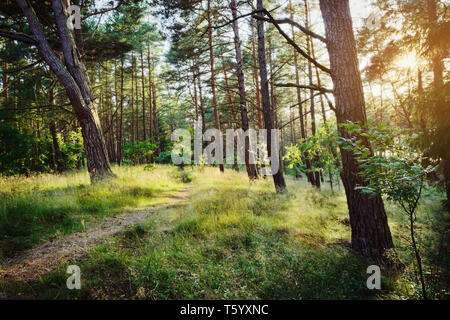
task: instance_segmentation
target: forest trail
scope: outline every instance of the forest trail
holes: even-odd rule
[[[94,247],[101,244],[113,236],[124,231],[128,228],[136,225],[144,221],[149,215],[183,205],[190,196],[190,188],[187,187],[179,192],[168,197],[169,201],[164,204],[138,211],[126,213],[106,218],[102,221],[91,225],[87,225],[85,231],[68,234],[41,244],[6,261],[6,263],[0,271],[0,280],[9,279],[17,281],[32,281],[37,279],[49,272],[55,269],[62,263],[68,259],[78,258]]]

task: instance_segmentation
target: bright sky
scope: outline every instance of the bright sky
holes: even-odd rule
[[[368,17],[372,10],[371,5],[370,7],[371,0],[350,0],[350,6],[351,12],[354,28],[360,28],[363,24],[363,19]],[[318,7],[318,0],[313,0],[312,2],[316,8],[311,13],[311,17],[312,23],[316,32],[324,34],[324,30],[322,17],[320,11]]]

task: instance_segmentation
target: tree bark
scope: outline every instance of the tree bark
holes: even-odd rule
[[[140,141],[140,137],[139,122],[140,122],[139,115],[139,102],[138,104],[139,98],[139,93],[138,82],[139,84],[138,77],[138,63],[137,58],[136,56],[135,63],[135,91],[136,97],[135,95],[136,107],[136,113],[135,115],[136,119],[135,123],[136,129],[136,141]]]
[[[216,96],[215,79],[214,58],[213,45],[213,41],[211,17],[211,0],[208,0],[207,18],[208,24],[209,49],[210,55],[211,78],[211,84],[213,104],[215,121],[216,129],[220,132],[220,123],[218,111],[217,100]],[[224,165],[219,163],[220,172],[224,172]]]
[[[364,125],[366,121],[365,103],[354,35],[349,4],[349,0],[320,0],[320,7],[325,26],[328,50],[334,86],[334,95],[336,103],[337,119],[338,124],[343,124],[349,121]],[[342,179],[345,187],[352,231],[352,247],[366,258],[372,259],[379,263],[391,263],[385,255],[386,250],[394,247],[382,198],[380,196],[371,197],[354,188],[360,185],[366,185],[364,179],[358,174],[360,168],[352,152],[341,147],[343,166]],[[344,127],[339,126],[340,137],[347,138],[351,137]],[[370,148],[370,144],[367,140],[363,139],[366,146]]]
[[[133,145],[135,142],[135,121],[134,102],[134,84],[135,78],[134,80],[135,68],[135,59],[133,53],[132,56],[132,61],[131,80],[131,141]]]
[[[315,107],[314,98],[314,90],[310,89],[310,109],[311,127],[311,131],[312,137],[316,135]],[[319,170],[310,174],[310,178],[312,185],[319,189],[320,189],[321,185],[320,176]],[[309,7],[308,0],[304,0],[305,10],[305,28],[309,30]],[[313,87],[313,82],[312,65],[311,61],[308,61],[308,75],[309,85]],[[312,41],[310,36],[306,34],[307,50],[307,55],[311,57],[311,45]],[[309,161],[307,162],[307,166],[309,165],[312,169],[312,165],[317,166],[318,159],[316,156],[311,162]]]
[[[142,88],[142,119],[143,137],[143,141],[146,141],[147,139],[146,124],[146,112],[145,93],[145,83],[144,70],[143,55],[143,51],[142,48],[140,53],[141,69],[141,74],[142,80],[141,78]]]
[[[119,94],[117,86],[117,62],[118,61],[114,60],[114,89],[115,109],[113,119],[111,125],[113,141],[114,158],[114,162],[118,163],[118,159],[119,129],[119,108],[120,110]]]
[[[302,88],[298,87],[296,89],[299,114],[300,124],[300,130],[301,138],[304,139],[306,138],[304,120],[304,118],[302,110],[303,108],[301,94],[301,89]],[[300,81],[298,63],[298,54],[297,50],[293,47],[294,60],[294,64],[296,80],[296,85],[298,86],[300,85]],[[294,9],[292,5],[291,1],[289,1],[290,16],[291,20],[294,20]],[[294,42],[295,40],[295,30],[293,25],[291,25],[292,38]]]
[[[197,76],[198,85],[199,95],[199,102],[200,112],[202,120],[202,133],[203,135],[206,131],[206,119],[205,110],[203,102],[203,93],[201,83],[200,71],[198,69]]]
[[[117,148],[118,150],[118,161],[119,167],[122,163],[122,156],[123,134],[123,130],[124,108],[124,58],[122,58],[121,61],[121,79],[120,100],[120,113],[119,120]]]
[[[234,104],[233,99],[229,85],[228,77],[225,66],[225,60],[223,60],[223,70],[225,83],[225,87],[227,94],[228,103],[230,107],[232,113],[232,117],[235,125],[236,124],[238,123],[237,115],[235,111],[235,107]]]
[[[262,107],[263,111],[265,128],[267,131],[267,153],[270,158],[271,156],[272,134],[272,130],[274,127],[273,111],[271,107],[269,90],[269,86],[267,70],[265,38],[264,21],[259,18],[257,22],[258,42],[258,47],[259,69],[261,81],[261,89]],[[286,193],[287,189],[282,170],[278,170],[278,172],[272,174],[277,193]],[[262,0],[257,0],[257,10],[263,10],[263,5]],[[263,17],[263,13],[258,13],[258,17]]]
[[[154,80],[152,80],[152,92],[153,106],[152,110],[153,114],[153,125],[154,131],[155,143],[157,144],[157,148],[156,155],[159,155],[161,152],[161,147],[159,133],[159,124],[158,115],[157,102],[156,89],[156,85]]]
[[[197,80],[196,75],[194,69],[192,69],[193,85],[194,95],[195,113],[195,121],[198,122],[199,118],[199,109],[198,102],[197,85]]]
[[[263,117],[261,101],[261,97],[259,83],[259,77],[258,66],[256,50],[255,40],[254,33],[254,23],[252,19],[250,23],[251,35],[252,48],[253,66],[253,73],[255,85],[256,96],[258,120],[258,125],[259,129],[262,129],[264,125],[263,121]]]
[[[148,53],[147,60],[149,72],[149,81],[148,79],[149,85],[148,89],[149,99],[149,137],[152,138],[153,136],[153,120],[152,95],[152,74],[151,57],[150,42],[150,38],[148,35]]]
[[[3,68],[2,72],[3,74],[3,88],[4,92],[3,93],[4,101],[4,105],[7,106],[8,100],[8,76],[7,72],[8,66],[8,62],[5,60],[3,64]]]
[[[230,0],[230,7],[232,12],[232,16],[234,20],[233,25],[234,37],[235,51],[237,66],[237,75],[239,88],[240,106],[242,128],[245,133],[249,129],[249,122],[247,108],[247,101],[245,85],[245,78],[243,70],[243,64],[239,31],[239,27],[237,19],[237,9],[235,0]],[[257,178],[257,172],[255,164],[250,164],[250,143],[249,138],[247,135],[245,138],[245,147],[244,154],[247,173],[250,180],[253,180]]]

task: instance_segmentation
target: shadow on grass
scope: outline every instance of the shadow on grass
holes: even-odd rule
[[[118,183],[94,185],[84,185],[40,191],[0,201],[0,257],[8,258],[42,241],[48,240],[59,235],[83,230],[85,224],[91,221],[98,221],[117,212],[117,210],[128,207],[136,207],[141,203],[146,203],[155,199],[166,197],[171,194],[172,190],[164,190],[151,186],[147,187],[122,185]]]

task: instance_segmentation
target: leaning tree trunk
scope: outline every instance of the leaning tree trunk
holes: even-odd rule
[[[26,0],[14,0],[21,9],[27,20],[31,31],[33,33],[40,55],[44,59],[65,89],[81,127],[83,137],[88,169],[92,182],[100,180],[113,175],[111,169],[100,123],[98,115],[93,105],[93,95],[87,72],[74,39],[67,25],[68,17],[66,4],[64,4],[59,0],[52,0],[52,5],[56,23],[57,31],[64,59],[64,65],[61,61],[58,56],[51,48],[45,34],[42,26],[34,11],[30,6]]]
[[[336,105],[336,113],[338,125],[349,121],[362,124],[366,123],[365,103],[361,78],[348,0],[320,0],[320,7],[325,25],[328,52],[329,52],[332,77],[334,85],[334,93]],[[385,251],[394,247],[383,202],[381,196],[371,197],[355,189],[358,185],[366,185],[365,181],[358,173],[360,168],[352,152],[341,148],[343,167],[342,179],[345,187],[352,231],[352,247],[366,257],[381,263],[390,261],[385,257]],[[340,137],[347,138],[351,137],[345,129],[339,126]],[[365,139],[364,143],[370,148],[369,142]]]
[[[243,71],[243,64],[239,31],[239,28],[237,18],[237,9],[235,0],[230,0],[230,6],[232,14],[234,20],[233,24],[235,51],[236,55],[237,69],[237,74],[239,87],[240,105],[242,128],[245,133],[249,130],[249,122],[247,108],[247,100],[245,86],[245,79]],[[245,138],[245,147],[244,149],[245,161],[248,177],[252,180],[257,178],[257,172],[255,164],[250,164],[250,143],[249,138],[247,135]]]
[[[272,133],[272,129],[274,129],[274,124],[273,111],[271,107],[269,90],[269,86],[267,70],[266,56],[265,37],[264,22],[262,19],[258,19],[257,23],[258,41],[258,47],[259,67],[261,82],[261,90],[262,106],[264,118],[265,128],[267,131],[267,153],[270,159],[271,157]],[[274,182],[277,193],[286,193],[287,189],[282,170],[278,170],[276,173],[272,172]],[[257,0],[257,10],[261,11],[264,9],[262,0]],[[259,17],[263,18],[263,13],[258,13]]]

